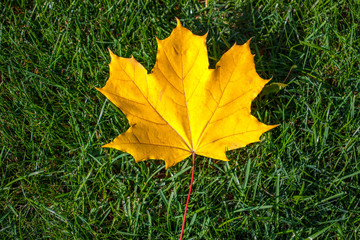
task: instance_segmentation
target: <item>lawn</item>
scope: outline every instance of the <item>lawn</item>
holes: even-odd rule
[[[188,158],[166,171],[164,161],[154,160],[136,163],[131,155],[112,149],[100,148],[130,127],[124,114],[94,88],[104,86],[109,76],[109,49],[121,57],[134,56],[149,72],[155,64],[157,47],[155,37],[166,38],[175,26],[177,16],[184,26],[198,35],[208,32],[207,43],[211,68],[234,43],[243,44],[250,38],[257,71],[261,77],[289,85],[278,92],[259,96],[252,104],[252,114],[265,124],[281,124],[278,127],[262,135],[261,142],[228,152],[229,162],[197,156],[194,182],[183,239],[360,239],[360,5],[358,0],[340,1],[279,1],[273,0],[251,1],[201,1],[91,0],[43,1],[3,0],[0,7],[0,239],[178,239],[191,176],[192,160]]]

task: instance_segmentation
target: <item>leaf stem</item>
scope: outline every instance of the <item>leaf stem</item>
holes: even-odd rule
[[[194,174],[195,158],[195,152],[193,152],[192,155],[193,164],[192,169],[192,174],[191,178],[190,187],[188,195],[186,204],[184,214],[182,226],[181,233],[179,240],[182,240],[184,230],[186,219],[186,217],[188,205],[190,198],[193,182]]]

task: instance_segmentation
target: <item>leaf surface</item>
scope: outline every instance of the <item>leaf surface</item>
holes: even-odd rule
[[[149,75],[145,68],[133,58],[121,58],[111,52],[110,76],[104,88],[96,88],[124,112],[131,127],[125,132],[103,147],[114,148],[131,154],[137,162],[149,159],[164,159],[167,169],[194,153],[204,156],[227,161],[225,151],[243,147],[250,143],[257,142],[262,134],[278,125],[266,125],[258,121],[251,113],[251,102],[259,93],[268,81],[263,79],[256,73],[254,61],[249,47],[250,41],[242,45],[235,45],[223,55],[217,64],[215,69],[209,69],[209,65],[206,44],[206,35],[202,36],[194,35],[177,20],[177,26],[168,38],[161,40],[157,39],[158,49],[156,63]]]

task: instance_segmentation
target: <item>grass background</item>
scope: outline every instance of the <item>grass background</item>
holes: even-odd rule
[[[0,227],[0,239],[178,239],[190,180],[191,162],[187,159],[166,171],[162,161],[148,161],[136,164],[131,156],[125,153],[100,147],[127,129],[128,124],[122,113],[93,88],[104,86],[109,74],[107,47],[122,57],[133,56],[149,70],[154,66],[157,47],[155,37],[166,38],[175,26],[175,15],[188,28],[198,35],[208,31],[208,49],[212,67],[233,43],[243,44],[253,36],[251,47],[255,57],[257,72],[264,78],[273,77],[273,82],[283,82],[290,85],[278,93],[259,97],[253,103],[253,114],[262,122],[282,125],[263,135],[261,143],[251,144],[245,148],[229,152],[230,162],[223,162],[197,156],[194,185],[189,207],[185,235],[187,239],[360,239],[360,113],[360,79],[360,9],[358,1],[277,1],[273,0],[253,1],[209,1],[206,7],[204,1],[136,1],[126,0],[78,1],[4,1],[0,3]]]

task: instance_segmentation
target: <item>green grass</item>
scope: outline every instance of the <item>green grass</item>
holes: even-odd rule
[[[242,44],[252,37],[251,47],[255,57],[257,72],[264,78],[272,78],[272,82],[283,82],[290,85],[278,93],[257,98],[253,103],[253,114],[262,122],[282,125],[263,135],[261,142],[229,153],[230,163],[197,156],[193,191],[189,206],[184,239],[360,239],[360,66],[360,5],[358,1],[274,1],[209,1],[208,6],[202,1],[120,1],[102,0],[95,4],[88,0],[48,1],[4,1],[0,5],[0,239],[178,239],[190,180],[191,160],[187,159],[167,171],[162,161],[148,161],[135,164],[131,155],[100,147],[128,128],[128,124],[122,113],[93,88],[104,86],[109,74],[109,59],[108,48],[118,55],[125,57],[133,56],[150,71],[155,62],[156,44],[155,36],[165,39],[176,25],[175,16],[188,28],[199,35],[208,32],[208,49],[212,67],[233,43]]]

